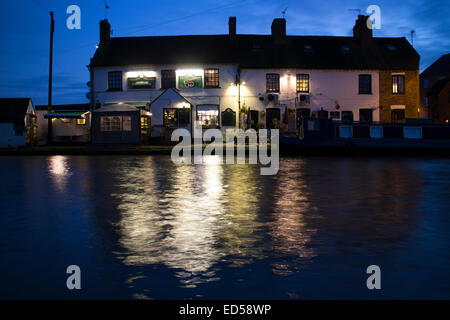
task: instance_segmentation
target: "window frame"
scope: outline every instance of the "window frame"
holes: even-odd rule
[[[122,71],[117,70],[115,71],[108,71],[107,78],[107,91],[123,91],[123,75]],[[112,84],[120,84],[120,87],[116,87]],[[119,76],[120,73],[120,77]]]
[[[370,74],[359,74],[358,77],[358,94],[372,94],[372,75]],[[368,79],[368,83],[366,82]],[[368,88],[366,87],[368,84]]]
[[[309,93],[310,91],[310,75],[308,74],[296,74],[296,92],[299,93]],[[304,83],[303,85],[301,85],[301,81],[306,81],[306,90],[303,90],[301,89],[305,87]],[[307,77],[302,79],[301,78],[305,76]]]
[[[202,128],[212,128],[217,129],[215,128],[220,128],[221,122],[220,106],[219,105],[209,104],[201,104],[196,106],[195,114],[196,118],[196,121],[199,121],[202,126]],[[211,109],[210,110],[213,110],[212,106],[213,107],[215,112],[217,109],[217,115],[216,124],[214,125],[205,125],[201,122],[204,121],[200,119],[199,115],[199,111],[208,111],[208,110],[203,110],[201,109],[205,107],[211,107]],[[199,109],[200,106],[200,110]]]
[[[280,74],[276,73],[266,73],[266,93],[279,93],[280,91]]]
[[[178,112],[178,108],[163,108],[163,126],[166,127],[176,127],[180,126],[178,124],[179,117]],[[166,111],[174,111],[175,121],[174,119],[175,124],[168,125],[167,120],[165,114],[166,116]]]
[[[204,70],[204,88],[219,88],[220,86],[220,72],[219,68],[207,68],[205,69]],[[208,84],[209,81],[214,81],[214,83],[212,84]],[[208,72],[210,72],[213,71],[213,75],[209,74],[208,76]]]
[[[393,74],[392,77],[392,94],[397,95],[401,95],[405,94],[406,89],[405,86],[405,75],[403,74]],[[395,86],[393,85],[396,84],[396,93],[394,90]],[[402,82],[398,81],[403,78]],[[402,87],[400,88],[400,82],[402,85]],[[401,89],[402,89],[403,90],[399,90],[399,88]],[[393,80],[396,79],[396,81]]]

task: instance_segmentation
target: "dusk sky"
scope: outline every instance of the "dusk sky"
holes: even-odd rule
[[[288,35],[325,35],[350,36],[358,13],[349,9],[359,9],[364,13],[369,5],[374,4],[381,8],[381,30],[374,30],[374,37],[405,37],[410,41],[410,30],[415,29],[414,46],[421,56],[420,68],[421,72],[441,55],[450,52],[450,2],[440,0],[396,1],[361,1],[351,0],[329,1],[305,0],[301,1],[289,0],[274,1],[264,0],[172,1],[138,1],[108,0],[107,17],[111,24],[114,37],[154,35],[223,34],[228,32],[228,16],[237,16],[237,32],[243,34],[269,34],[273,18],[282,17],[282,11],[286,8],[287,31]],[[0,3],[0,32],[3,45],[0,49],[1,66],[0,97],[31,97],[35,104],[47,104],[50,9],[55,12],[53,104],[74,103],[88,103],[87,97],[89,74],[87,67],[99,41],[99,21],[105,17],[104,0],[25,0],[19,1],[5,0]],[[74,3],[81,8],[81,30],[69,30],[66,26],[66,8]]]

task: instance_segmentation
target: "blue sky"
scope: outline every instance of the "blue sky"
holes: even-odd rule
[[[219,0],[215,1],[195,0],[186,1],[108,0],[109,8],[107,14],[113,30],[113,36],[169,35],[188,34],[223,34],[228,32],[228,16],[237,16],[237,32],[244,34],[269,34],[272,18],[281,17],[281,13],[286,7],[287,33],[293,35],[331,35],[350,36],[357,12],[348,9],[360,9],[363,13],[369,5],[374,4],[381,8],[381,30],[374,30],[374,36],[410,37],[410,30],[415,29],[414,46],[421,56],[421,71],[443,54],[450,52],[450,0],[386,1],[364,1],[350,0],[328,1],[306,0]],[[89,79],[88,65],[99,39],[99,20],[104,18],[104,0],[3,0],[0,4],[0,32],[2,43],[0,50],[0,97],[31,97],[36,104],[47,104],[48,78],[49,10],[55,11],[53,103],[85,103],[88,90],[86,83]],[[81,30],[69,30],[66,26],[66,8],[74,3],[81,8]]]

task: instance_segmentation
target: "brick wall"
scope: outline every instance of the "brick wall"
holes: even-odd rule
[[[380,122],[391,122],[391,105],[405,105],[405,117],[408,119],[417,119],[418,113],[418,108],[420,107],[419,94],[419,70],[406,70],[402,71],[384,70],[380,70],[379,77],[380,99]],[[399,74],[404,73],[405,77],[405,94],[392,94],[392,74]],[[421,116],[423,115],[421,111]]]

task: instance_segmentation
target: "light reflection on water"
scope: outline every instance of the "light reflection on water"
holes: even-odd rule
[[[372,298],[373,294],[365,289],[365,266],[376,263],[382,267],[386,289],[376,297],[391,298],[450,298],[447,267],[450,263],[450,216],[446,214],[450,205],[450,159],[359,158],[282,158],[277,176],[261,176],[258,165],[221,165],[214,156],[203,165],[175,165],[166,156],[68,157],[49,157],[0,157],[0,168],[3,179],[0,195],[0,270],[5,279],[0,297],[16,297],[47,298],[72,297],[68,291],[61,292],[60,282],[65,284],[65,269],[68,264],[79,263],[87,276],[83,298],[319,298]],[[17,287],[18,280],[29,285]]]

